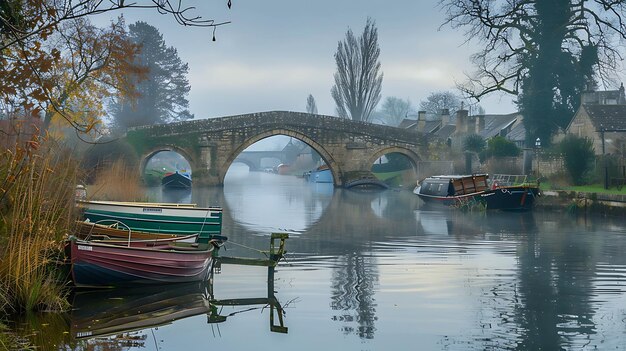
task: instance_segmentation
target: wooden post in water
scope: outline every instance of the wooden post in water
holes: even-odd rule
[[[234,264],[258,266],[262,266],[275,267],[284,256],[285,252],[285,240],[289,238],[289,233],[272,233],[271,236],[270,247],[270,251],[261,251],[267,253],[268,259],[260,259],[250,258],[234,257],[220,256],[219,259],[220,264]],[[276,240],[281,240],[278,245],[278,249],[276,249]]]
[[[215,306],[220,306],[229,305],[227,306],[258,304],[265,304],[270,306],[270,332],[287,333],[289,328],[284,326],[283,313],[283,309],[279,302],[275,296],[274,285],[275,267],[285,254],[285,240],[290,236],[286,233],[271,233],[270,249],[267,251],[268,259],[259,259],[247,258],[229,257],[221,256],[217,257],[219,267],[222,263],[229,264],[233,264],[259,266],[267,266],[267,298],[254,298],[234,299],[218,300],[212,299],[211,304]],[[220,316],[210,316],[209,322],[221,322],[226,320],[226,317]],[[278,325],[275,325],[275,313],[278,317]],[[279,245],[276,244],[276,240],[280,240]]]

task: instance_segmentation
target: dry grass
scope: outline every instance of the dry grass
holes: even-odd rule
[[[124,201],[136,201],[145,200],[145,192],[141,182],[139,171],[137,167],[128,165],[122,160],[117,160],[107,167],[102,167],[96,177],[95,183],[87,189],[89,199]]]
[[[0,350],[19,350],[23,351],[30,350],[36,350],[28,341],[23,338],[19,337],[12,332],[7,327],[0,323]]]
[[[78,170],[77,163],[69,157],[67,152],[50,141],[42,145],[38,143],[11,151],[4,152],[0,161],[0,202],[2,209],[0,218],[5,244],[2,248],[0,266],[0,289],[3,293],[5,302],[15,311],[52,310],[61,310],[67,307],[65,293],[64,280],[59,280],[55,267],[61,258],[63,239],[73,222],[74,216],[74,196]]]

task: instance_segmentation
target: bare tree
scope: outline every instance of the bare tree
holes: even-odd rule
[[[331,94],[336,104],[336,111],[340,117],[369,122],[373,111],[380,100],[383,75],[380,71],[378,36],[375,23],[372,19],[368,18],[362,35],[356,39],[351,29],[347,31],[345,40],[339,42],[335,58],[337,66],[337,71],[334,75],[335,83],[331,90]]]
[[[587,86],[594,86],[597,77],[606,85],[612,85],[625,48],[618,42],[626,39],[626,1],[600,0],[589,1],[579,0],[535,0],[513,1],[473,0],[440,0],[440,5],[447,15],[446,23],[455,28],[465,27],[468,40],[475,38],[483,43],[483,49],[473,56],[477,71],[463,87],[464,92],[477,99],[496,91],[519,96],[518,103],[524,115],[528,143],[538,136],[547,141],[556,130],[567,125],[579,103],[581,93]]]
[[[3,0],[0,10],[0,51],[35,36],[56,31],[57,26],[63,22],[74,19],[125,9],[153,9],[162,14],[169,14],[180,24],[185,26],[212,27],[214,32],[216,27],[229,23],[230,22],[218,22],[212,19],[207,19],[193,13],[195,7],[188,5],[190,1],[180,0],[141,0],[137,1],[111,0],[106,1],[80,0],[53,1],[48,0]],[[227,5],[231,8],[231,0],[228,0]]]
[[[385,120],[387,124],[393,126],[397,126],[401,123],[403,119],[407,118],[409,114],[415,113],[415,111],[411,104],[409,99],[404,100],[400,98],[396,97],[387,97],[384,102],[381,109],[381,118]]]
[[[312,94],[309,94],[307,101],[306,109],[307,113],[314,114],[318,114],[318,110],[316,104],[316,102]]]
[[[426,100],[422,100],[420,103],[420,110],[426,111],[428,117],[432,119],[441,114],[442,110],[448,110],[451,115],[454,115],[462,106],[462,100],[460,96],[450,91],[440,91],[438,92],[434,92],[429,95]]]

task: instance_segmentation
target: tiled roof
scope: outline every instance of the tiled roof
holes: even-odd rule
[[[585,104],[583,106],[590,118],[595,128],[599,131],[601,128],[610,129],[626,129],[626,105],[607,105]]]
[[[423,129],[421,132],[426,134],[430,134],[434,133],[438,129],[441,124],[441,120],[425,120]],[[418,128],[418,121],[411,119],[404,119],[398,126],[398,128],[417,130]]]
[[[406,119],[406,118],[402,120],[398,126],[398,128],[408,129],[416,126],[417,122],[417,120],[411,119]]]
[[[433,120],[431,121],[425,121],[424,129],[423,132],[426,133],[432,133],[436,131],[439,127],[441,125],[441,121],[439,120]]]
[[[507,139],[511,141],[519,143],[523,143],[525,140],[526,135],[526,131],[524,126],[523,123],[518,123],[520,124],[515,125],[507,135],[506,138]]]
[[[515,121],[519,117],[519,113],[514,113],[503,115],[485,115],[485,125],[484,129],[479,134],[485,139],[500,135],[501,130],[505,128]]]
[[[442,139],[446,139],[452,135],[456,130],[456,126],[452,124],[449,124],[442,127],[433,134]]]

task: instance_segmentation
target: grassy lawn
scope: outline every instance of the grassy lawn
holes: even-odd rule
[[[608,189],[604,189],[604,184],[597,184],[578,186],[553,187],[551,183],[547,182],[541,182],[541,190],[562,190],[566,191],[589,192],[594,193],[617,194],[626,195],[626,185],[620,191],[614,186]]]

